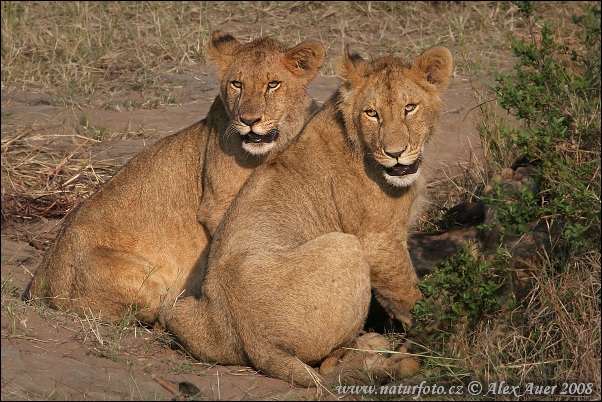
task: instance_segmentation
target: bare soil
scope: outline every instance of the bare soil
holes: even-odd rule
[[[135,399],[168,400],[176,396],[158,382],[155,375],[177,388],[180,383],[191,383],[198,389],[187,392],[193,399],[254,400],[336,399],[342,396],[325,393],[318,397],[315,390],[298,389],[285,382],[264,376],[248,367],[232,367],[212,366],[194,361],[181,351],[170,348],[164,333],[157,329],[125,324],[123,328],[95,322],[93,318],[81,319],[65,313],[23,303],[20,297],[41,260],[43,251],[61,223],[58,219],[41,219],[30,221],[9,221],[2,225],[2,254],[1,383],[2,400],[56,399],[61,400],[130,400]],[[120,166],[148,145],[203,118],[218,91],[216,78],[205,73],[204,65],[183,73],[167,75],[163,79],[173,84],[180,101],[179,105],[162,106],[151,110],[129,110],[117,107],[112,108],[59,106],[47,95],[40,93],[2,93],[2,137],[13,134],[26,127],[30,130],[22,134],[42,147],[68,153],[75,150],[79,154],[88,156],[92,162]],[[428,174],[431,194],[437,190],[439,183],[461,174],[481,153],[480,141],[472,120],[475,102],[468,76],[457,75],[452,79],[450,88],[443,97],[445,105],[440,134],[429,146]],[[440,259],[454,252],[458,241],[473,236],[474,232],[465,230],[437,237],[431,236],[427,242],[417,234],[412,242],[411,252],[418,270],[425,273]],[[321,76],[315,80],[310,89],[311,94],[320,101],[326,100],[338,85],[335,76]],[[102,141],[82,141],[84,131],[88,132],[97,127]],[[141,133],[124,138],[110,135],[117,132]]]

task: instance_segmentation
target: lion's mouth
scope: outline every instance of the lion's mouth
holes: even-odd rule
[[[273,128],[267,133],[262,135],[256,133],[252,131],[246,134],[241,136],[244,143],[270,143],[274,141],[278,138],[279,134],[279,130],[277,128]]]
[[[419,157],[413,164],[409,165],[397,164],[391,167],[385,168],[386,173],[391,176],[402,176],[417,173],[421,160]]]

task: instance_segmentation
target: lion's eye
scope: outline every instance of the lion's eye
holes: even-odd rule
[[[364,111],[366,115],[372,118],[377,118],[378,116],[378,115],[377,111],[370,109]]]
[[[407,113],[411,112],[415,110],[417,106],[416,104],[407,104],[405,107],[405,113]]]
[[[242,87],[242,83],[238,81],[231,81],[231,86],[237,89],[241,89]]]
[[[274,89],[278,88],[281,84],[281,82],[279,81],[270,81],[268,84],[268,88],[270,89]]]

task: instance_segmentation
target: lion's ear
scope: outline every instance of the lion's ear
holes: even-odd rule
[[[235,52],[241,45],[231,34],[217,30],[212,33],[212,37],[205,47],[206,52],[210,60],[214,62],[221,70],[228,68],[232,62],[232,57]]]
[[[289,69],[295,74],[301,76],[305,76],[309,81],[317,76],[324,59],[326,51],[323,45],[316,41],[306,41],[299,44],[293,48],[287,51],[285,55]]]
[[[412,68],[426,74],[426,78],[428,82],[436,87],[439,92],[443,92],[447,87],[449,83],[449,77],[451,76],[453,67],[453,60],[451,52],[447,48],[440,46],[435,46],[425,51],[415,59],[412,65]]]
[[[358,86],[365,76],[368,68],[368,62],[362,58],[359,54],[350,52],[348,44],[345,48],[344,55],[337,60],[336,70],[339,77],[342,81],[350,84],[353,86]]]

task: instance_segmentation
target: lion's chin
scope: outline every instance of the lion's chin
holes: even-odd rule
[[[391,176],[385,173],[384,175],[387,182],[392,185],[396,187],[407,187],[412,185],[416,181],[419,176],[419,172],[412,174],[408,174],[404,176]]]
[[[264,142],[260,142],[256,143],[250,142],[249,143],[245,142],[242,143],[242,148],[250,154],[257,155],[262,155],[266,154],[270,151],[276,146],[276,142],[273,141],[268,143]]]

